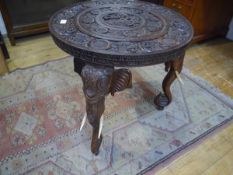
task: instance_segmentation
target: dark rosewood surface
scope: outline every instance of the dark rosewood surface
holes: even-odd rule
[[[101,120],[105,107],[105,96],[109,94],[113,95],[117,92],[121,91],[132,86],[132,77],[131,72],[127,69],[114,69],[118,66],[123,67],[152,65],[154,64],[165,63],[165,69],[168,73],[164,79],[162,84],[164,92],[156,96],[154,102],[157,108],[161,110],[172,101],[172,95],[170,90],[170,86],[182,69],[185,51],[193,36],[193,32],[191,24],[182,16],[174,11],[168,9],[151,3],[141,1],[119,0],[96,0],[91,1],[87,1],[75,4],[59,11],[51,17],[49,24],[49,28],[52,36],[55,42],[61,49],[74,56],[74,63],[75,71],[82,77],[83,83],[83,89],[86,100],[86,106],[87,118],[93,129],[91,149],[94,154],[98,154],[102,139],[102,135],[100,135],[101,127]]]

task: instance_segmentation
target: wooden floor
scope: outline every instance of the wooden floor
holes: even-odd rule
[[[21,39],[18,39],[17,42],[16,46],[11,46],[8,40],[6,40],[6,44],[10,55],[10,59],[7,62],[9,70],[12,71],[16,69],[17,68],[24,68],[43,63],[48,61],[49,60],[54,60],[59,58],[63,58],[69,55],[57,48],[53,42],[51,37],[47,34],[41,34],[43,35],[32,36],[34,37],[29,37]]]
[[[211,136],[200,144],[195,146],[192,149],[185,153],[165,167],[156,173],[156,175],[233,175],[233,124],[231,124],[224,129]],[[196,75],[200,76],[212,83],[229,96],[233,98],[233,42],[228,41],[220,38],[190,47],[186,53],[185,66],[189,69]],[[54,45],[49,35],[47,34],[25,39],[17,40],[17,45],[13,47],[9,46],[9,41],[7,43],[11,59],[7,61],[10,71],[14,70],[17,68],[23,68],[37,64],[40,64],[49,60],[60,58],[68,56]]]

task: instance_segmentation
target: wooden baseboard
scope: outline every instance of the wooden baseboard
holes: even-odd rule
[[[0,75],[3,75],[9,72],[8,68],[3,55],[2,51],[0,49]]]
[[[195,35],[193,38],[192,43],[196,43],[204,41],[210,39],[217,37],[222,36],[222,37],[226,35],[226,31],[228,30],[222,30],[217,32],[206,34]]]

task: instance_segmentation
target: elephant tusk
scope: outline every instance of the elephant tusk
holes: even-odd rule
[[[80,130],[80,132],[85,124],[87,117],[87,115],[86,112],[83,118],[81,123]]]
[[[184,83],[178,71],[175,71],[176,76],[181,84],[184,85]]]
[[[103,126],[103,122],[104,118],[105,117],[101,116],[100,121],[99,130],[98,135],[98,139],[100,139],[101,134]]]

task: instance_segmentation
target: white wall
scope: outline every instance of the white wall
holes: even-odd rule
[[[226,37],[231,40],[233,40],[233,16],[229,26],[229,30]]]
[[[6,35],[7,33],[5,25],[3,20],[2,17],[1,12],[0,14],[0,30],[2,34],[2,35]]]

